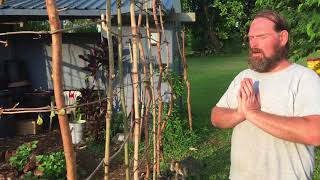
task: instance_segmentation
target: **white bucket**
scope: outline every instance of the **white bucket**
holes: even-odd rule
[[[77,122],[69,122],[70,132],[71,130],[72,142],[74,144],[80,144],[78,143],[82,142],[83,138],[83,130],[84,122],[86,121],[79,121]]]

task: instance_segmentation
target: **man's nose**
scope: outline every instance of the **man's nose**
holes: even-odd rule
[[[250,48],[258,48],[259,47],[259,43],[257,39],[256,38],[252,38],[252,40],[251,38],[249,42]]]

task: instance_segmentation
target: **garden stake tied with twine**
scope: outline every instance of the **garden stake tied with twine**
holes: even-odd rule
[[[54,94],[57,106],[58,109],[62,109],[65,107],[63,95],[62,76],[61,78],[62,72],[62,37],[61,33],[51,34],[52,40],[52,76],[53,80]],[[72,144],[71,134],[70,132],[67,115],[58,115],[59,122],[64,151],[66,162],[67,175],[67,179],[73,180],[77,179],[76,166],[76,162],[74,150]],[[59,29],[61,25],[57,9],[55,0],[46,0],[46,6],[51,32],[55,31]]]

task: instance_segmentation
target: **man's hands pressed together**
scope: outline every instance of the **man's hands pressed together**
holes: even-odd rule
[[[241,84],[238,95],[238,106],[237,111],[241,114],[243,114],[244,118],[248,120],[250,119],[250,115],[255,112],[260,110],[261,109],[259,92],[255,92],[253,87],[253,83],[252,79],[248,78],[244,78],[241,82]]]

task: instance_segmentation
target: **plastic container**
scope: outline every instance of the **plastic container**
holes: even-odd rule
[[[74,122],[69,122],[70,132],[71,130],[72,142],[74,144],[78,144],[82,142],[83,142],[83,137],[84,125],[85,121],[81,120],[80,121]]]

